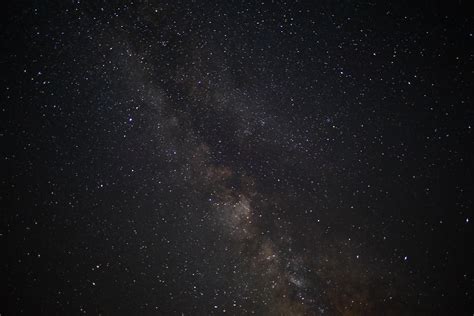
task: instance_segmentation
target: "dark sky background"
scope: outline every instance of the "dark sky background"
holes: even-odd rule
[[[1,167],[2,315],[443,315],[472,315],[473,309],[473,136],[473,20],[465,2],[453,2],[443,7],[433,2],[285,1],[113,1],[74,1],[20,1],[4,5],[1,23]]]

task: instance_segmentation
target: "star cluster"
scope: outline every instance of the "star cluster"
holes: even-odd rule
[[[377,3],[278,1],[113,1],[36,2],[6,5],[9,16],[2,20],[2,127],[2,227],[0,237],[4,244],[1,314],[198,315],[353,315],[473,314],[472,201],[473,196],[472,111],[473,20],[461,3],[446,8],[436,4]]]

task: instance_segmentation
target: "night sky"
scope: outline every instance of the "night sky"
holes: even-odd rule
[[[473,210],[474,187],[473,124],[474,19],[463,1],[440,5],[430,1],[381,3],[352,1],[134,1],[68,1],[20,1],[3,5],[1,24],[1,194],[1,315],[472,315],[474,311]]]

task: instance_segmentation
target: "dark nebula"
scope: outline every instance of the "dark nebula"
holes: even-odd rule
[[[2,298],[0,315],[473,315],[473,131],[473,19],[463,0],[443,6],[432,2],[286,1],[21,1],[4,4],[1,33],[1,184]]]

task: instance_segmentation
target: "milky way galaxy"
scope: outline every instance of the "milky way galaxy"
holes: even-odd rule
[[[1,315],[422,315],[473,315],[472,226],[473,205],[472,106],[472,20],[461,2],[449,8],[427,3],[420,5],[339,2],[263,1],[110,1],[24,2],[5,6],[9,16],[2,20],[2,171],[2,240],[5,244]]]

